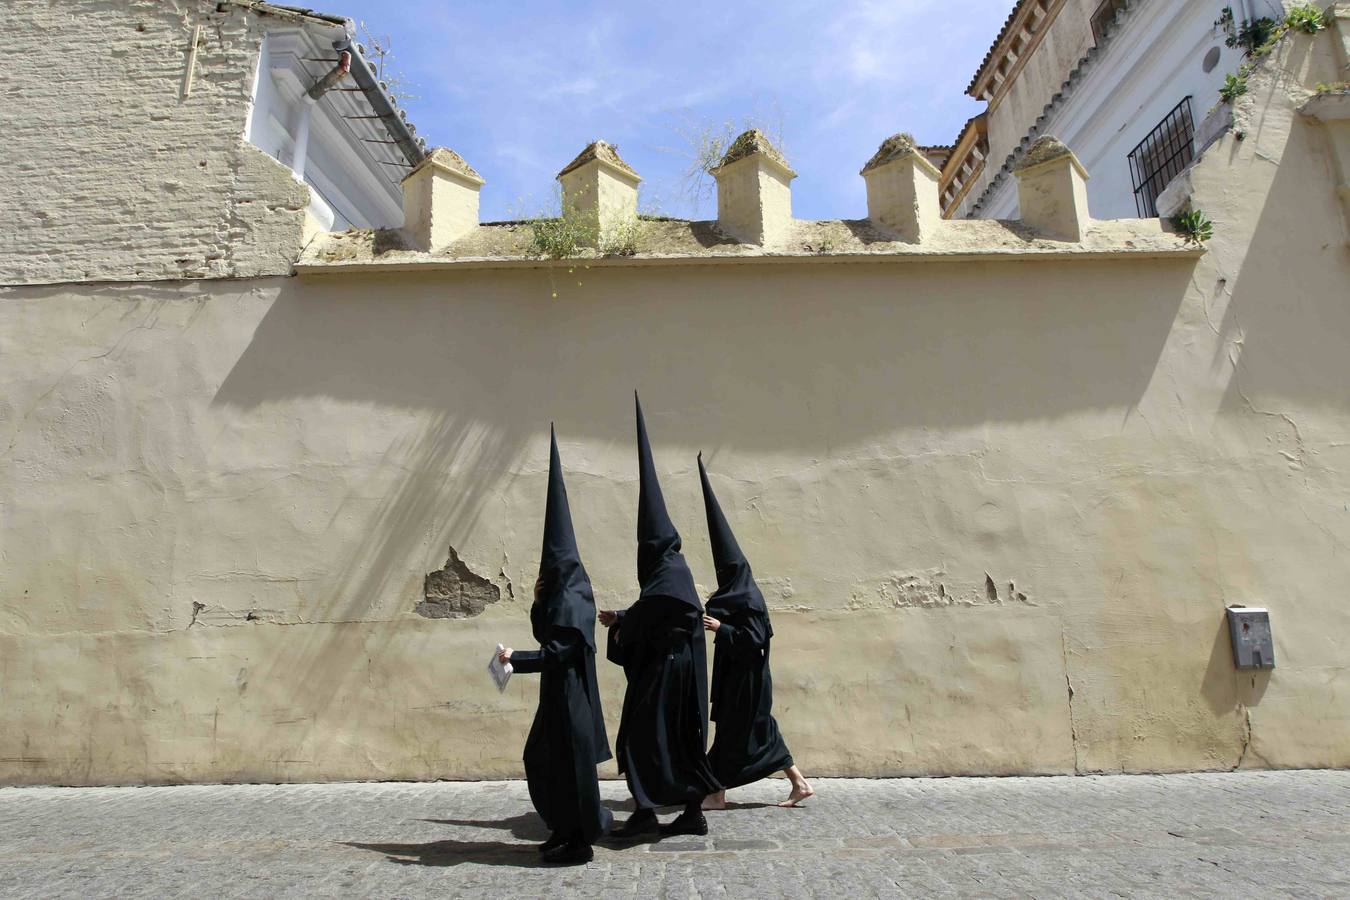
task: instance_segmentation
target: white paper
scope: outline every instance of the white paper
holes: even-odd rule
[[[496,647],[488,666],[488,671],[500,693],[504,691],[513,672],[513,668],[510,663],[502,664],[498,654],[505,649],[503,645],[499,643]]]

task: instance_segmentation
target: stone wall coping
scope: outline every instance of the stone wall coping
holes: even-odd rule
[[[1159,219],[1095,220],[1081,242],[1050,241],[1017,221],[951,220],[933,240],[918,244],[894,239],[888,232],[865,220],[794,221],[788,239],[771,249],[731,239],[712,221],[642,220],[646,232],[633,256],[601,256],[594,252],[558,260],[537,255],[531,246],[528,222],[483,224],[441,252],[427,253],[408,248],[397,231],[358,230],[316,235],[295,265],[296,273],[307,276],[365,271],[407,271],[414,270],[670,266],[791,263],[821,264],[862,263],[874,264],[995,260],[1010,262],[1074,259],[1198,258],[1204,249],[1165,229]]]

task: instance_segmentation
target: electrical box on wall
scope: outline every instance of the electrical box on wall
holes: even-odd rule
[[[1268,610],[1254,607],[1230,607],[1226,610],[1235,665],[1239,668],[1274,668],[1273,641]]]

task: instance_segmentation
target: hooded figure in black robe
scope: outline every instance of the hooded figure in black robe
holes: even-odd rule
[[[608,659],[624,668],[627,686],[616,747],[619,770],[625,775],[638,810],[619,834],[630,837],[656,828],[655,806],[685,805],[685,813],[661,829],[665,834],[706,833],[707,827],[700,808],[703,797],[720,789],[706,758],[707,718],[707,662],[700,601],[689,568],[680,552],[681,538],[669,517],[654,468],[640,403],[636,409],[640,480],[640,491],[637,527],[639,598],[628,610],[614,614],[608,638]]]
[[[524,762],[531,801],[553,835],[541,848],[549,862],[583,862],[591,859],[591,843],[609,829],[613,816],[601,803],[595,765],[611,758],[595,672],[595,607],[592,588],[577,548],[555,435],[552,440],[546,513],[539,577],[530,613],[533,635],[542,648],[538,651],[513,651],[508,659],[517,673],[540,673],[540,696],[536,715],[524,749]]]
[[[795,765],[772,714],[772,684],[769,659],[773,632],[764,598],[716,499],[700,454],[698,461],[718,588],[706,603],[707,615],[721,622],[714,636],[714,661],[711,694],[711,719],[716,722],[716,736],[708,756],[716,777],[726,788],[739,787]]]

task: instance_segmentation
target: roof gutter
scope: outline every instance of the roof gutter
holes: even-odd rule
[[[345,36],[333,43],[334,49],[340,53],[351,53],[350,73],[376,114],[381,120],[410,167],[417,165],[426,155],[424,143],[416,137],[411,127],[396,108],[392,99],[379,81],[352,39],[353,27],[349,19]]]

